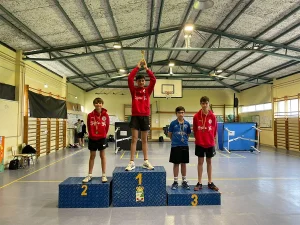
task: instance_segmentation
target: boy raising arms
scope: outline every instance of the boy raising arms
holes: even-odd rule
[[[151,170],[155,168],[148,162],[148,153],[147,138],[148,132],[150,128],[149,120],[150,110],[150,97],[156,83],[156,79],[153,73],[147,66],[145,60],[141,60],[137,65],[137,67],[132,70],[128,77],[128,84],[130,91],[132,99],[132,113],[131,120],[129,125],[131,129],[132,133],[131,148],[131,154],[130,161],[128,165],[124,170],[129,171],[135,169],[135,165],[134,160],[136,150],[136,146],[138,138],[138,131],[141,130],[142,147],[144,158],[143,168]],[[136,75],[140,68],[142,64],[147,73],[150,78],[150,83],[148,87],[145,87],[145,75]],[[134,86],[134,78],[135,76],[137,87]]]
[[[99,149],[100,153],[102,172],[102,181],[103,183],[107,182],[107,178],[105,173],[106,169],[106,158],[105,153],[106,143],[106,139],[107,133],[109,129],[109,117],[107,113],[107,110],[103,108],[104,101],[100,98],[94,98],[93,104],[95,108],[92,112],[88,114],[87,122],[89,139],[88,144],[88,148],[90,151],[89,168],[89,172],[88,176],[84,178],[82,182],[85,183],[89,182],[92,178],[92,173],[94,165],[94,161],[96,156],[96,151]]]
[[[171,188],[175,191],[178,187],[178,183],[179,165],[181,165],[182,183],[182,187],[186,189],[190,189],[186,177],[186,163],[189,163],[189,152],[188,139],[191,132],[190,125],[188,121],[184,120],[184,115],[185,111],[184,107],[180,106],[175,109],[177,119],[171,122],[168,135],[171,140],[171,150],[169,162],[173,163],[174,182]]]
[[[217,191],[220,189],[215,186],[212,180],[212,158],[215,154],[215,140],[217,129],[217,121],[216,117],[210,109],[209,111],[209,99],[206,95],[200,98],[200,104],[202,109],[194,115],[193,120],[193,130],[195,138],[195,155],[198,156],[198,182],[193,190],[198,191],[202,188],[202,177],[204,158],[206,156],[207,169],[208,179],[208,188]]]

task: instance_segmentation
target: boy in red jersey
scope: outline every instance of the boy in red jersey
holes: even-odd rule
[[[88,144],[88,148],[90,151],[89,168],[89,172],[88,176],[83,179],[83,183],[89,182],[92,178],[92,173],[94,164],[94,160],[96,156],[96,151],[99,149],[100,153],[102,172],[102,181],[103,183],[107,182],[107,178],[105,173],[106,167],[106,155],[105,157],[106,139],[107,133],[109,129],[109,117],[107,113],[107,110],[103,108],[104,101],[100,98],[95,98],[93,102],[95,108],[92,112],[88,114],[87,122],[89,138]]]
[[[136,150],[136,146],[138,138],[138,131],[141,130],[142,147],[144,158],[143,168],[151,170],[155,168],[148,162],[147,139],[148,132],[150,128],[149,120],[150,110],[150,97],[156,83],[156,79],[153,73],[147,66],[145,60],[141,60],[138,64],[137,67],[132,70],[128,77],[128,85],[131,93],[132,99],[132,115],[131,120],[129,125],[132,131],[131,152],[130,162],[124,170],[129,171],[135,169],[134,159]],[[145,76],[141,75],[135,76],[141,67],[142,64],[147,73],[150,78],[150,83],[148,87],[144,87],[145,83]],[[134,76],[136,79],[137,87],[134,86]]]
[[[195,155],[198,156],[198,182],[194,189],[196,191],[202,189],[202,177],[204,158],[206,156],[207,169],[208,179],[208,188],[218,191],[219,190],[212,181],[212,158],[215,154],[215,140],[217,129],[217,121],[216,117],[210,109],[209,111],[209,99],[207,96],[203,96],[200,100],[200,104],[202,109],[194,115],[193,120],[193,128],[195,139]]]

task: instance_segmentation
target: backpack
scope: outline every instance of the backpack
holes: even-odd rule
[[[28,145],[26,145],[22,150],[22,154],[35,154],[36,152],[36,151],[32,146]]]
[[[17,170],[19,167],[19,160],[16,158],[14,158],[14,159],[10,161],[9,165],[9,169],[12,170]]]
[[[109,135],[108,141],[110,142],[114,142],[115,140],[114,141],[114,136],[113,135]]]

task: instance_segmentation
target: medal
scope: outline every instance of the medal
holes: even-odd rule
[[[203,112],[202,110],[201,113],[201,121],[203,126],[201,128],[203,133],[206,128],[205,127],[207,116],[208,115],[205,115],[205,119],[203,123],[203,114],[202,116]]]
[[[184,138],[182,137],[181,141],[184,142]]]
[[[96,130],[95,134],[98,134],[98,121],[97,123],[95,112],[93,113],[94,115],[94,124],[96,128]],[[98,117],[99,121],[101,121],[101,117],[100,116]]]

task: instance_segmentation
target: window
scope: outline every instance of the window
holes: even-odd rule
[[[263,104],[264,108],[264,110],[271,110],[272,108],[272,103],[265,103],[267,104]]]
[[[266,103],[264,104],[253,105],[247,106],[242,106],[241,111],[242,113],[253,112],[258,111],[271,110],[272,108],[272,103]]]
[[[277,109],[274,113],[274,116],[278,118],[279,117],[298,117],[299,113],[299,99],[297,98],[293,99],[291,99],[279,101],[275,104],[277,104]]]
[[[277,112],[285,112],[285,101],[279,101],[277,104]]]
[[[298,99],[291,99],[293,100],[289,100],[287,101],[288,107],[288,115],[291,116],[298,116]]]

